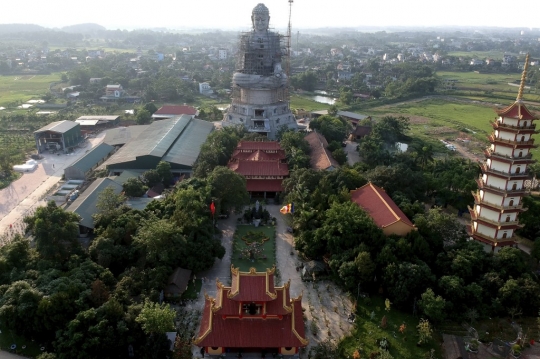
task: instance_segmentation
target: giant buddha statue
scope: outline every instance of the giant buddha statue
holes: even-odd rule
[[[276,33],[268,30],[270,17],[268,8],[264,4],[260,3],[252,10],[252,30],[241,37],[238,62],[238,67],[233,77],[233,83],[243,87],[263,88],[283,85],[287,83],[286,76],[282,70],[281,63],[282,50],[280,40],[280,36]]]

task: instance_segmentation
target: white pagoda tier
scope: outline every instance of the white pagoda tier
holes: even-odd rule
[[[471,225],[469,229],[469,233],[473,239],[491,245],[493,251],[498,246],[515,245],[514,231],[521,227],[518,220],[519,214],[525,210],[522,199],[526,195],[525,182],[530,176],[528,166],[535,161],[532,157],[531,150],[537,147],[534,143],[533,134],[538,133],[534,121],[538,118],[527,109],[522,100],[529,58],[527,54],[525,65],[517,98],[513,104],[501,110],[496,111],[498,115],[492,125],[494,131],[488,138],[491,144],[484,152],[486,159],[481,166],[482,174],[477,180],[479,190],[473,192],[474,200],[474,207],[469,209],[471,216]]]

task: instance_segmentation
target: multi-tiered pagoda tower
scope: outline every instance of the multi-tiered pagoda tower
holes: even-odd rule
[[[498,115],[495,121],[491,123],[494,130],[492,134],[488,137],[491,144],[484,152],[486,159],[481,166],[482,174],[477,181],[479,189],[473,193],[475,202],[473,208],[469,208],[472,221],[470,229],[470,236],[474,239],[490,245],[493,251],[498,246],[514,245],[514,231],[520,227],[518,219],[519,214],[524,211],[522,199],[526,193],[525,182],[529,177],[528,165],[536,161],[532,159],[531,149],[538,147],[534,143],[533,134],[537,133],[536,126],[533,122],[537,119],[525,106],[522,99],[529,59],[527,54],[525,65],[517,98],[513,104],[501,110],[496,111]]]

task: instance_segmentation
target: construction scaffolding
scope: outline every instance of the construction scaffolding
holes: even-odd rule
[[[281,72],[281,65],[282,57],[287,54],[286,48],[285,37],[271,31],[267,31],[263,33],[251,31],[242,33],[239,40],[239,47],[237,59],[237,72],[256,75],[267,76],[273,76],[277,71]]]

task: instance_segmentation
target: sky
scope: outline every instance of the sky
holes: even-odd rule
[[[56,27],[84,23],[96,23],[110,29],[126,29],[163,27],[170,29],[201,28],[213,28],[227,30],[248,30],[251,26],[251,11],[259,1],[243,0],[153,0],[149,1],[133,0],[22,0],[7,0],[2,2],[0,13],[0,24],[21,23],[30,23],[50,27]],[[496,0],[453,0],[449,1],[417,0],[387,0],[383,1],[371,0],[294,0],[292,7],[292,19],[293,29],[330,27],[397,26],[484,26],[540,28],[540,0],[524,0],[515,2]],[[266,0],[265,4],[270,10],[270,25],[279,30],[287,29],[289,9],[289,0]]]

